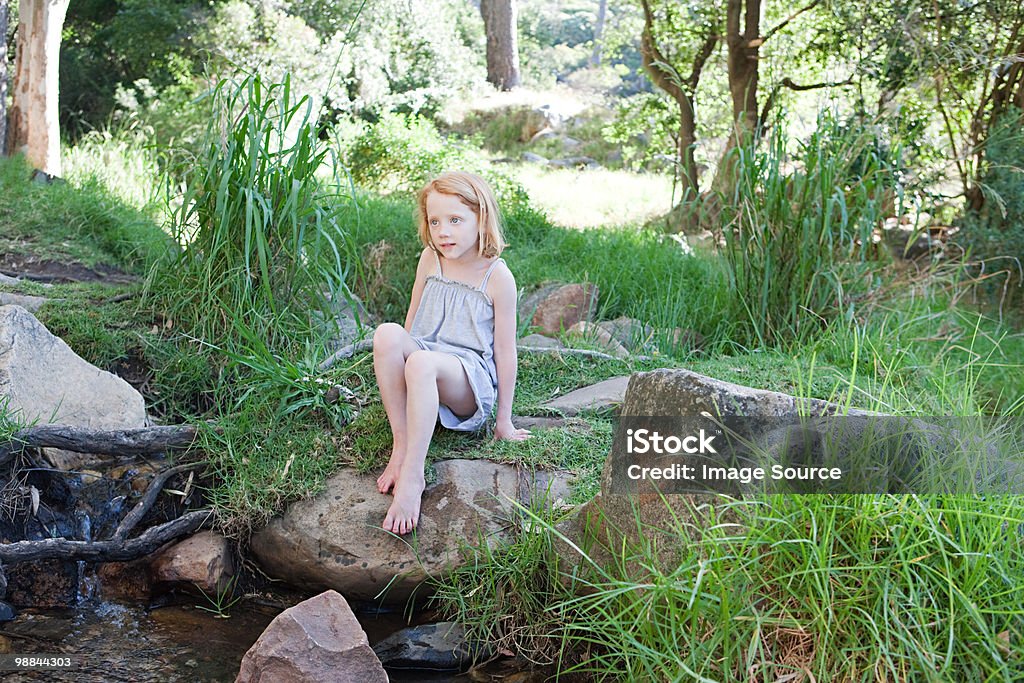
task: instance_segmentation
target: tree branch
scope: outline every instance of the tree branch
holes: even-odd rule
[[[648,0],[640,0],[644,12],[645,22],[641,37],[641,49],[642,63],[655,85],[662,89],[678,102],[682,101],[687,97],[680,84],[681,80],[678,74],[668,62],[655,43],[653,36],[654,17]]]
[[[771,37],[784,28],[791,22],[799,16],[820,4],[821,0],[814,0],[810,4],[796,11],[781,22],[767,31],[764,35],[759,38],[759,45],[768,41]]]
[[[689,77],[686,82],[692,92],[696,90],[703,69],[706,62],[710,57],[721,38],[715,33],[711,33],[706,38],[695,58],[693,68]]]
[[[203,464],[203,462],[195,462],[170,468],[160,473],[152,480],[143,497],[129,513],[124,517],[112,536],[110,540],[123,540],[145,515],[152,506],[159,494],[170,477]]]
[[[769,114],[782,87],[797,91],[805,91],[829,87],[842,87],[856,83],[852,74],[847,80],[839,82],[824,82],[800,85],[796,83],[787,77],[783,78],[781,82],[775,85],[769,95],[761,111],[759,118],[759,127],[763,128]]]

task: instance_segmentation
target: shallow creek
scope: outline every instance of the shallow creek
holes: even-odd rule
[[[58,655],[71,657],[72,667],[66,671],[1,671],[0,678],[5,681],[118,682],[179,682],[230,683],[235,680],[243,655],[282,608],[246,602],[235,605],[229,610],[230,618],[219,618],[190,602],[150,609],[110,602],[98,602],[64,610],[24,609],[14,621],[0,624],[0,647],[19,655]],[[397,682],[463,683],[500,680],[506,683],[544,680],[544,676],[528,672],[507,663],[493,663],[469,674],[459,675],[426,671],[388,671],[391,680]],[[406,626],[401,613],[364,614],[358,617],[372,644]]]

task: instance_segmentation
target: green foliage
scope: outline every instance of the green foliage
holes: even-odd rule
[[[307,97],[294,101],[288,77],[283,83],[266,85],[258,75],[239,82],[222,81],[213,93],[215,115],[210,121],[202,154],[181,170],[185,190],[171,228],[183,249],[156,271],[151,290],[172,315],[201,339],[223,347],[237,329],[265,340],[270,348],[290,344],[296,335],[311,328],[310,310],[326,309],[326,295],[343,295],[346,270],[353,263],[347,239],[336,218],[337,208],[343,201],[315,177],[328,158],[329,148],[317,138],[311,103]]]
[[[1024,113],[1012,107],[1008,113],[995,122],[985,146],[986,169],[978,181],[985,196],[985,206],[981,212],[969,212],[963,219],[958,242],[968,249],[971,257],[983,261],[982,273],[1002,272],[1001,276],[989,279],[985,284],[993,298],[1004,302],[1007,295],[1020,301],[1019,290],[1024,280],[1020,258],[1024,251],[1024,137]]]
[[[199,56],[190,39],[204,19],[210,3],[198,3],[191,0],[119,0],[115,2],[75,2],[69,6],[64,27],[60,65],[60,103],[62,129],[74,139],[88,131],[98,129],[109,120],[115,106],[115,94],[119,86],[144,79],[158,90],[186,84],[199,66]]]
[[[471,89],[483,81],[482,52],[473,48],[482,36],[482,23],[470,5],[454,0],[409,3],[403,0],[380,0],[370,3],[359,0],[330,1],[324,0],[291,0],[290,11],[315,28],[323,41],[322,56],[317,59],[330,66],[338,65],[328,95],[334,108],[341,111],[372,112],[396,111],[428,115],[434,113],[447,101]]]
[[[386,191],[393,190],[416,191],[430,179],[445,170],[470,170],[478,164],[470,157],[469,146],[443,137],[429,120],[418,116],[385,113],[375,123],[367,125],[351,139],[344,157],[353,180],[360,185]]]
[[[723,197],[725,250],[734,297],[730,299],[731,319],[738,322],[741,338],[760,345],[807,339],[823,325],[841,316],[849,322],[856,314],[857,302],[878,287],[879,253],[873,247],[873,230],[882,221],[885,198],[894,194],[894,183],[888,160],[879,155],[873,137],[865,132],[842,130],[831,117],[823,116],[816,131],[798,153],[799,168],[787,172],[786,135],[777,131],[760,153],[740,149],[737,184],[734,197]]]

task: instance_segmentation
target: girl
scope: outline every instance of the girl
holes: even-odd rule
[[[418,195],[419,238],[425,247],[420,256],[405,326],[387,322],[376,329],[373,340],[374,367],[383,403],[393,435],[393,449],[387,467],[376,483],[381,494],[394,488],[394,499],[381,526],[392,533],[406,534],[416,527],[425,483],[424,470],[427,449],[438,417],[444,427],[470,432],[482,428],[497,401],[496,439],[524,440],[530,432],[514,427],[510,418],[517,371],[516,334],[517,289],[514,278],[499,255],[505,246],[499,223],[498,208],[492,190],[481,177],[469,173],[449,171],[427,184]]]

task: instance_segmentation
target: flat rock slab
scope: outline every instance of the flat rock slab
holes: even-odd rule
[[[558,428],[566,426],[566,422],[565,418],[551,417],[521,416],[513,416],[512,420],[515,427],[523,429],[534,430],[541,430]]]
[[[251,547],[262,568],[270,575],[296,585],[332,588],[348,597],[369,600],[381,599],[390,603],[404,602],[427,579],[462,565],[461,550],[468,544],[507,542],[507,529],[516,515],[513,500],[528,504],[535,491],[551,491],[554,497],[567,497],[568,484],[548,482],[548,475],[525,473],[513,466],[482,460],[449,460],[434,464],[438,479],[424,491],[419,525],[414,533],[400,538],[380,528],[393,497],[377,492],[375,474],[361,475],[350,469],[343,469],[327,481],[325,490],[313,499],[292,504],[285,512],[252,537]],[[566,482],[566,475],[554,475],[555,480]]]
[[[15,305],[20,306],[28,311],[33,313],[39,310],[48,300],[44,297],[16,294],[4,292],[0,292],[0,306]]]
[[[581,388],[542,404],[543,408],[558,412],[566,416],[575,416],[584,411],[603,412],[609,412],[615,409],[624,399],[629,381],[629,376],[620,376]]]

